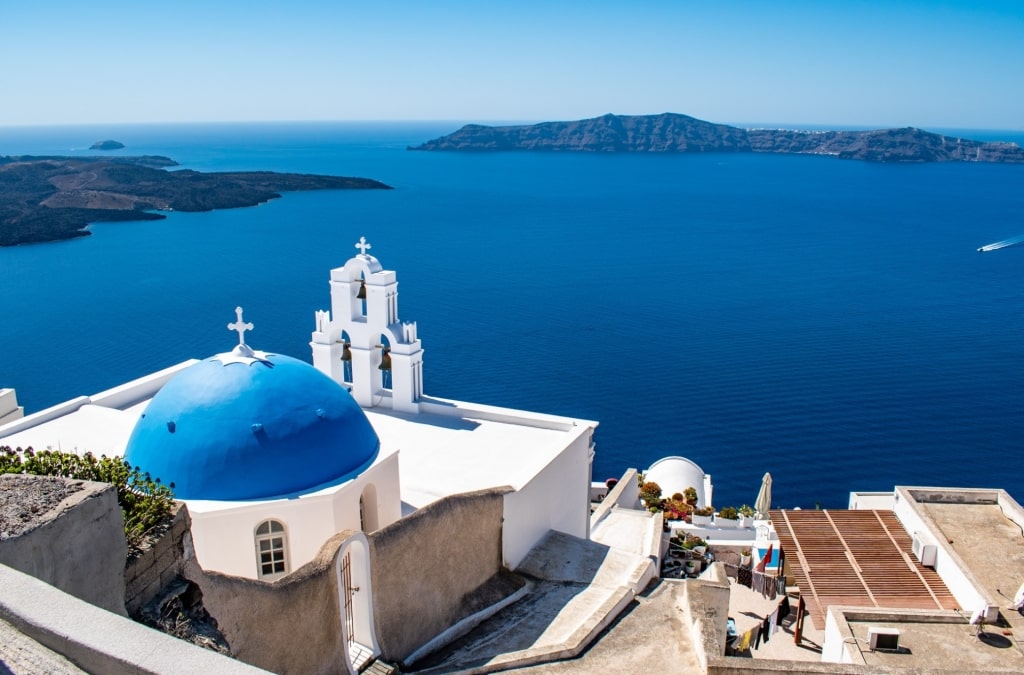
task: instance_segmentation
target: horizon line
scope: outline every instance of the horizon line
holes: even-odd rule
[[[326,118],[310,119],[250,119],[228,120],[178,120],[130,121],[23,123],[0,123],[0,129],[34,129],[100,127],[122,126],[129,127],[157,126],[276,125],[329,124],[479,124],[491,126],[523,126],[554,122],[572,122],[598,118],[610,114],[620,117],[653,117],[665,114],[678,114],[714,124],[721,124],[748,130],[753,129],[777,129],[798,130],[812,128],[816,130],[874,130],[906,128],[975,131],[1024,133],[1024,128],[1011,128],[900,124],[796,122],[727,122],[708,120],[684,113],[664,113],[636,114],[604,113],[595,116],[570,119],[530,119],[426,118],[330,119]]]

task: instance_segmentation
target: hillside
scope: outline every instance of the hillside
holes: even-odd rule
[[[480,125],[467,125],[451,134],[409,149],[441,151],[510,151],[514,150],[602,152],[748,152],[822,155],[879,162],[931,162],[954,161],[1024,163],[1024,149],[1013,143],[976,141],[937,134],[914,128],[889,129],[865,131],[806,131],[775,129],[746,129],[704,121],[686,115],[667,113],[647,116],[622,116],[610,114],[595,118],[568,122],[548,122],[532,125],[495,127]]]
[[[79,158],[62,157],[0,156],[0,246],[66,239],[88,235],[87,224],[101,222],[162,219],[166,216],[152,211],[205,211],[254,205],[279,197],[279,192],[342,189],[392,189],[373,179],[265,172],[202,173],[190,170],[167,171],[166,167],[177,166],[172,159],[156,156],[130,157],[112,159],[95,157]]]

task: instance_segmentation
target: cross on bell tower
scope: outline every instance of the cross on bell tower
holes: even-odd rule
[[[355,248],[360,249],[360,254],[366,256],[366,251],[372,247],[366,240],[365,236],[361,236],[359,242],[355,243]]]

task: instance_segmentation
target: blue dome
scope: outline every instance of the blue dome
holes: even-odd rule
[[[342,482],[359,474],[377,458],[380,441],[361,408],[344,388],[308,364],[287,356],[257,353],[260,358],[240,359],[225,354],[196,363],[175,376],[154,396],[133,431],[126,448],[125,460],[166,484],[174,483],[174,495],[180,499],[247,500],[287,496]]]

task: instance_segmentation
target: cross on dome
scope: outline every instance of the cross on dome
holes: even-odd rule
[[[361,236],[359,242],[355,243],[355,248],[360,249],[360,254],[365,256],[367,249],[373,248],[366,240],[365,236]]]
[[[244,335],[246,331],[254,329],[254,324],[250,322],[243,322],[243,308],[239,306],[234,309],[235,311],[237,320],[233,323],[228,323],[227,328],[238,333],[240,346],[246,346],[245,344]]]

